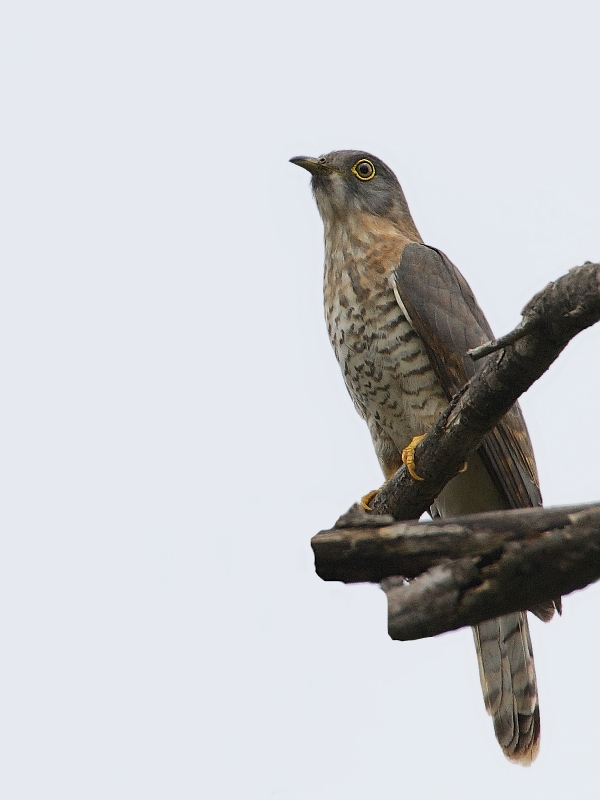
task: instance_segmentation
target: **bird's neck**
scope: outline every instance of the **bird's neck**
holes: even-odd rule
[[[335,218],[324,220],[325,256],[325,267],[335,281],[336,276],[341,279],[343,273],[349,270],[375,283],[377,274],[386,281],[391,273],[399,265],[403,249],[408,243],[423,242],[411,218],[407,221],[378,216],[362,211],[358,211],[347,216],[343,221]]]

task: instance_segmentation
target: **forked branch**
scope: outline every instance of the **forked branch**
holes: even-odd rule
[[[333,528],[312,538],[318,573],[324,580],[381,581],[388,596],[390,636],[403,639],[428,636],[525,608],[582,587],[600,578],[600,506],[503,511],[423,524],[397,525],[400,520],[418,520],[450,479],[454,477],[516,400],[543,374],[576,334],[600,320],[600,264],[587,262],[541,290],[525,307],[521,324],[505,337],[477,348],[470,354],[475,359],[493,353],[485,365],[453,400],[414,452],[422,482],[414,481],[403,466],[374,497],[370,515],[355,505]],[[410,585],[393,575],[414,578]]]
[[[398,520],[418,519],[428,508],[447,482],[456,475],[486,435],[524,392],[545,372],[574,336],[600,319],[600,264],[587,263],[575,268],[537,294],[523,310],[523,321],[518,327],[519,335],[512,344],[492,355],[487,363],[452,400],[446,410],[415,450],[419,473],[426,480],[415,483],[404,466],[397,471],[371,502],[375,514],[389,514]]]
[[[579,589],[600,578],[600,504],[548,509],[534,508],[492,512],[424,523],[390,523],[390,518],[375,517],[370,527],[366,527],[368,515],[363,515],[364,526],[357,525],[358,517],[346,519],[352,527],[322,532],[312,539],[317,574],[324,579],[348,582],[381,581],[388,598],[390,636],[395,639],[411,639],[430,636],[512,612],[534,607],[541,602]],[[415,578],[409,584],[392,576]]]

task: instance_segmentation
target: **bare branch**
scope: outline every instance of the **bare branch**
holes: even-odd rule
[[[469,383],[455,396],[434,427],[416,448],[417,470],[426,480],[415,482],[403,466],[375,496],[370,514],[355,506],[340,519],[333,530],[321,532],[312,540],[317,572],[324,580],[381,581],[388,598],[389,632],[393,639],[412,639],[432,635],[538,605],[600,579],[600,505],[549,509],[515,509],[421,524],[397,522],[418,519],[523,392],[547,370],[573,336],[600,320],[600,264],[585,263],[539,292],[524,309],[522,323],[509,334],[472,352],[474,359],[495,352]],[[398,575],[415,578],[409,583]]]
[[[511,346],[495,354],[451,402],[436,424],[415,450],[418,473],[426,479],[422,482],[413,481],[405,467],[400,468],[372,501],[373,513],[390,514],[397,520],[417,519],[428,508],[447,482],[459,472],[463,464],[477,448],[486,434],[493,428],[524,391],[542,375],[574,336],[600,319],[600,264],[585,263],[549,285],[531,300],[524,310],[519,336]]]
[[[369,515],[357,506],[353,516],[342,518],[332,530],[323,531],[313,537],[311,543],[315,557],[315,571],[323,580],[349,583],[364,582],[379,582],[388,577],[401,575],[407,578],[414,578],[431,569],[450,560],[471,557],[482,559],[515,543],[522,543],[525,547],[538,541],[550,531],[564,531],[569,533],[584,520],[586,526],[595,525],[600,546],[600,503],[564,507],[502,510],[424,522],[393,522],[391,518]],[[561,592],[553,589],[541,599],[558,596]]]
[[[516,342],[533,329],[538,323],[537,318],[529,318],[521,321],[514,330],[503,336],[495,340],[487,342],[480,346],[467,351],[467,354],[474,360],[478,360],[485,356],[504,348]]]
[[[355,514],[351,527],[321,532],[312,539],[317,575],[326,580],[341,580],[345,582],[380,581],[388,599],[390,637],[397,639],[411,639],[430,636],[512,612],[534,607],[543,601],[566,594],[600,579],[600,504],[548,509],[536,508],[491,512],[423,523],[389,523],[389,518],[372,518],[379,526],[361,527]],[[409,585],[397,575],[415,578]]]
[[[535,537],[509,541],[482,556],[468,556],[436,566],[407,585],[401,585],[398,579],[386,579],[381,583],[388,599],[388,628],[391,638],[403,640],[427,637],[516,611],[534,607],[545,600],[563,595],[582,588],[600,578],[600,505],[569,514],[570,524],[537,533]],[[507,517],[514,512],[504,512]],[[542,512],[535,508],[534,514]]]

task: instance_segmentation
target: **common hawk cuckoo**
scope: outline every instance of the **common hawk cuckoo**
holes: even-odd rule
[[[377,157],[361,151],[336,151],[318,158],[298,157],[290,160],[311,172],[313,193],[324,224],[325,254],[324,298],[328,333],[354,405],[367,424],[386,481],[405,462],[417,479],[410,448],[413,438],[425,434],[453,396],[481,366],[466,356],[467,351],[493,338],[493,334],[464,277],[442,252],[423,243],[411,216],[402,188],[393,172]],[[507,758],[518,763],[531,764],[539,749],[540,723],[534,663],[526,613],[522,611],[482,623],[473,628],[485,705],[493,720],[496,736]],[[500,509],[538,506],[542,503],[533,451],[520,407],[516,403],[469,460],[468,469],[450,481],[435,501],[432,514],[444,517]],[[545,621],[552,617],[555,604],[548,602],[531,610]]]

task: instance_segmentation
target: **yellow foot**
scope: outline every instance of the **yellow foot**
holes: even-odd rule
[[[423,481],[424,479],[417,474],[415,470],[414,452],[417,445],[426,435],[421,435],[419,436],[415,436],[407,447],[402,450],[402,461],[415,481]]]
[[[369,504],[378,493],[379,490],[373,490],[368,493],[362,497],[360,503],[361,507],[367,511],[371,511],[372,509]]]

